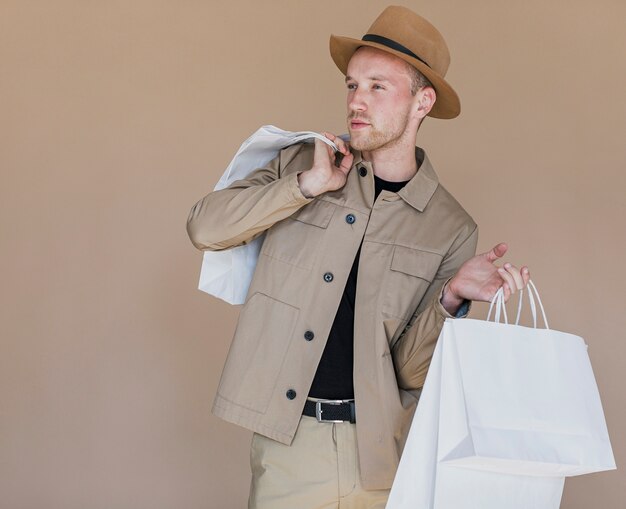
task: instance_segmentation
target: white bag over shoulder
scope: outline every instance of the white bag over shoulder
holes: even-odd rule
[[[264,236],[263,234],[247,244],[222,251],[204,251],[198,288],[231,304],[243,304],[257,263]],[[295,132],[286,131],[267,124],[259,129],[243,143],[213,190],[226,189],[231,183],[245,178],[254,170],[264,166],[277,156],[282,148],[305,141],[311,141],[316,138],[325,142],[336,151],[336,145],[321,134],[309,131]]]
[[[535,328],[517,326],[521,309],[521,296],[516,323],[509,326],[501,291],[496,294],[486,321],[467,319],[446,321],[442,330],[387,505],[387,509],[554,509],[559,508],[565,477],[613,469],[615,465],[600,399],[584,340],[574,335],[549,329],[538,293],[531,281],[528,291]],[[542,312],[546,329],[536,329],[537,311],[534,295]],[[495,306],[495,322],[488,321]],[[502,315],[505,323],[498,323]]]

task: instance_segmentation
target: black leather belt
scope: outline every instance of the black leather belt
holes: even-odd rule
[[[318,422],[349,422],[356,423],[355,408],[355,404],[354,400],[323,400],[313,401],[307,399],[304,406],[303,415],[317,418]]]

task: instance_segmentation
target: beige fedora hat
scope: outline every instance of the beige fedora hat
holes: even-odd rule
[[[436,103],[428,115],[432,117],[448,119],[458,116],[460,112],[460,102],[457,94],[444,78],[450,62],[449,50],[440,32],[428,21],[407,8],[398,6],[390,6],[383,11],[371,26],[366,35],[359,39],[330,35],[330,53],[335,63],[344,75],[346,74],[349,60],[359,47],[368,46],[388,52],[404,60],[419,70],[432,83],[437,95]]]

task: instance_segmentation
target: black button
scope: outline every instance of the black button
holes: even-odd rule
[[[312,331],[308,330],[304,333],[304,338],[308,341],[310,341],[314,339],[314,334]]]
[[[323,277],[325,282],[332,282],[334,278],[334,275],[330,272],[326,272]]]
[[[292,400],[296,398],[296,391],[292,389],[288,389],[286,393],[286,397],[290,400]]]
[[[367,170],[364,166],[360,166],[358,170],[360,175],[360,176],[365,177],[367,174]]]
[[[352,224],[356,221],[356,217],[352,214],[348,214],[345,218],[345,219],[348,224]]]

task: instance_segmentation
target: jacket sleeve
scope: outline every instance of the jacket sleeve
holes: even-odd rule
[[[187,232],[194,246],[201,250],[222,250],[249,242],[277,222],[286,218],[312,200],[301,194],[297,178],[299,172],[294,170],[293,162],[302,145],[295,145],[282,150],[280,154],[265,167],[257,169],[245,179],[234,182],[227,188],[209,193],[192,207],[187,222]]]
[[[416,312],[405,329],[393,345],[391,350],[399,388],[406,390],[418,389],[423,386],[437,340],[446,318],[455,318],[447,312],[440,302],[444,285],[458,270],[465,261],[475,255],[478,237],[478,231],[475,224],[472,233],[450,250],[444,259],[432,283],[426,293],[422,301],[427,303],[425,308]]]

